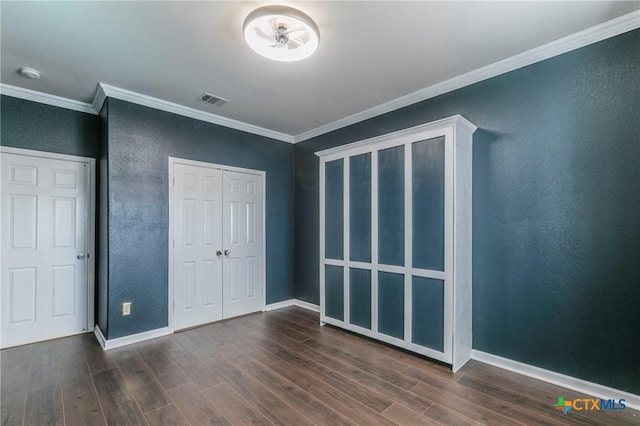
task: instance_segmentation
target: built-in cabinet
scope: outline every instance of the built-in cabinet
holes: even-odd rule
[[[320,290],[321,322],[344,328],[449,363],[455,372],[470,359],[472,340],[471,292],[472,288],[472,135],[476,127],[460,115],[389,134],[318,152],[320,159],[320,254]]]

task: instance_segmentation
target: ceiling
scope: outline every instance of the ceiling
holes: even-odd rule
[[[330,2],[283,2],[301,10],[313,18],[320,28],[321,39],[318,51],[308,59],[292,63],[274,62],[257,55],[245,43],[242,37],[242,24],[245,16],[264,2],[54,2],[13,2],[1,1],[1,83],[90,103],[99,82],[289,135],[298,135],[452,78],[523,52],[639,9],[640,2],[601,1],[589,2]],[[204,90],[232,102],[221,106],[205,104],[196,100]],[[41,80],[28,80],[15,71],[21,66],[34,67],[42,72]]]

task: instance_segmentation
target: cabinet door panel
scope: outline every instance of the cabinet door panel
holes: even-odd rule
[[[325,315],[332,318],[342,321],[344,320],[344,281],[343,268],[338,266],[326,265],[325,268]]]
[[[378,151],[378,260],[380,264],[404,266],[404,188],[404,145]]]
[[[349,190],[350,242],[350,258],[352,261],[371,262],[371,153],[358,155],[350,158],[349,177]]]
[[[343,159],[327,162],[325,166],[325,258],[334,259],[343,259],[343,253],[344,249],[343,240],[344,219],[343,214],[344,205],[343,197],[344,191],[343,187],[344,183],[343,178],[344,172]]]
[[[412,342],[439,351],[443,351],[444,343],[444,281],[440,280],[414,276],[412,279]]]
[[[418,142],[412,144],[412,168],[413,226],[412,230],[413,240],[413,268],[444,271],[444,238],[445,230],[444,226],[445,176],[445,137],[439,137]]]
[[[404,275],[395,273],[379,272],[378,275],[378,332],[404,340],[404,301],[405,297],[404,286]]]
[[[371,329],[371,271],[369,270],[351,268],[349,272],[350,273],[349,280],[349,303],[350,323],[364,328]]]

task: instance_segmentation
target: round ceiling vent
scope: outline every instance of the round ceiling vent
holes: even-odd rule
[[[28,67],[19,67],[18,72],[23,76],[32,79],[40,79],[41,75],[41,74],[38,70]]]

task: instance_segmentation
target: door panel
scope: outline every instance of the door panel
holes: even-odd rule
[[[228,318],[261,310],[263,303],[263,221],[264,208],[263,203],[263,190],[264,186],[263,177],[258,175],[228,171],[224,171],[224,188],[223,192],[224,208],[223,219],[225,259],[223,270],[224,294],[223,317]]]
[[[222,319],[222,256],[216,253],[222,249],[222,171],[213,168],[192,166],[176,163],[174,167],[175,182],[174,187],[173,215],[174,243],[174,329],[181,329]]]
[[[88,164],[78,161],[70,161],[3,153],[2,158],[2,333],[1,347],[6,347],[66,336],[86,330],[87,321],[88,267],[88,243],[90,190]]]

